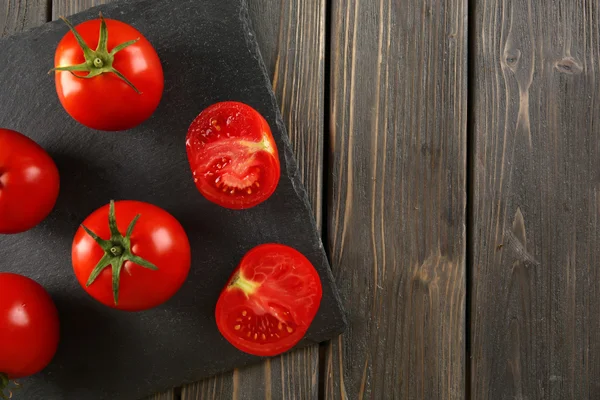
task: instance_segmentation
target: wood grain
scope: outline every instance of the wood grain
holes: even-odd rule
[[[487,0],[475,3],[473,127],[475,142],[473,158],[473,204],[471,341],[472,399],[592,399],[600,397],[600,341],[598,336],[600,300],[600,165],[598,161],[600,156],[599,59],[600,8],[596,0],[584,0],[575,2],[547,1]]]
[[[250,15],[265,64],[272,77],[272,82],[295,153],[305,186],[309,194],[319,229],[321,224],[323,157],[324,75],[325,17],[325,0],[296,0],[290,1],[268,0],[248,0]],[[274,359],[258,365],[248,367],[205,380],[182,389],[181,400],[212,399],[272,399],[276,400],[295,399],[316,399],[318,395],[318,384],[319,352],[318,346],[312,346]],[[72,14],[95,5],[102,4],[107,1],[81,0],[53,0],[53,17]]]
[[[250,15],[265,64],[272,77],[273,86],[293,147],[304,184],[307,190],[319,229],[321,229],[323,170],[324,68],[325,28],[325,0],[248,0]],[[318,399],[319,349],[317,345],[277,357],[269,361],[221,375],[184,388],[182,392],[182,400],[228,399],[241,400],[259,400]]]
[[[4,37],[14,33],[20,32],[40,25],[48,21],[50,17],[50,8],[48,0],[0,0],[0,37]]]
[[[344,335],[330,345],[326,356],[325,399],[463,399],[465,392],[465,265],[466,143],[467,2],[463,0],[438,1],[406,0],[333,0],[332,10],[330,124],[328,156],[330,171],[328,175],[327,236],[334,271],[346,308],[350,313],[350,327]]]

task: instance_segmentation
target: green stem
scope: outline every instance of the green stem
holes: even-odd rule
[[[71,72],[76,78],[92,78],[105,73],[113,73],[120,79],[133,89],[137,94],[142,94],[131,81],[113,67],[114,58],[116,53],[137,42],[140,38],[133,39],[120,44],[116,46],[109,52],[107,47],[108,35],[107,24],[101,12],[99,16],[101,23],[98,44],[96,50],[92,50],[70,22],[65,17],[59,17],[66,23],[84,54],[85,62],[77,65],[58,66],[50,70],[50,72],[66,71]],[[79,71],[88,72],[88,74],[74,74],[73,71]]]
[[[0,399],[8,400],[12,398],[14,391],[21,389],[21,384],[15,381],[11,381],[6,373],[0,373]],[[9,388],[9,387],[12,382],[13,388]]]
[[[237,288],[241,290],[248,296],[254,293],[260,284],[246,279],[242,277],[241,273],[238,273],[233,279],[229,286]]]
[[[132,253],[131,246],[131,239],[136,223],[140,217],[139,213],[129,224],[125,237],[122,235],[117,226],[115,203],[112,199],[109,206],[109,213],[108,217],[111,236],[109,240],[102,239],[92,231],[86,227],[82,225],[82,227],[89,236],[93,238],[104,251],[105,253],[91,273],[85,286],[91,286],[106,268],[112,267],[112,287],[115,306],[118,305],[121,270],[125,261],[130,261],[142,267],[152,270],[159,270],[156,266],[150,262]]]

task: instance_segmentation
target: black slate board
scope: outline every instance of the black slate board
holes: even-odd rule
[[[163,99],[155,115],[141,126],[128,132],[110,133],[92,131],[76,123],[63,110],[55,94],[54,78],[46,73],[52,66],[55,46],[67,30],[63,22],[51,22],[39,28],[0,41],[0,126],[20,131],[40,143],[54,157],[61,174],[61,192],[55,211],[39,226],[24,234],[0,236],[0,271],[18,272],[41,282],[53,296],[60,313],[62,334],[60,347],[51,365],[42,374],[23,380],[24,388],[14,399],[132,400],[260,360],[237,351],[218,334],[212,313],[220,290],[244,253],[259,243],[278,242],[294,246],[309,258],[321,274],[325,294],[318,314],[301,346],[330,339],[344,330],[345,322],[324,250],[316,230],[310,207],[250,24],[244,0],[150,0],[119,2],[91,9],[70,18],[75,24],[96,16],[101,9],[105,16],[131,23],[151,41],[162,59],[166,82]],[[134,199],[150,202],[166,209],[181,221],[191,240],[193,261],[189,277],[180,292],[163,306],[142,313],[125,313],[105,308],[86,295],[73,275],[70,259],[71,242],[77,226],[86,216],[112,199]],[[185,134],[190,123],[204,107],[221,100],[236,100],[248,103],[260,111],[271,125],[282,161],[282,178],[276,193],[266,202],[248,211],[229,211],[206,201],[194,187],[185,152]]]

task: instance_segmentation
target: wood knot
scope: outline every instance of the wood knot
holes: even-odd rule
[[[510,69],[514,71],[520,60],[521,56],[521,51],[517,49],[511,50],[507,49],[504,53],[504,62]]]
[[[571,75],[579,74],[583,72],[583,68],[576,60],[571,57],[565,57],[555,63],[555,67],[559,72]]]

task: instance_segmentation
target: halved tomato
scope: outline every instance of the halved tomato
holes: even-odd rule
[[[243,258],[223,290],[216,305],[216,319],[218,328],[223,336],[234,346],[244,352],[259,356],[273,356],[289,350],[302,339],[312,322],[319,308],[322,296],[322,288],[319,275],[308,259],[295,249],[281,244],[263,244],[252,249]]]
[[[186,139],[186,146],[188,158],[196,186],[205,198],[223,207],[234,209],[245,209],[258,205],[270,197],[276,189],[280,176],[280,164],[277,148],[267,121],[254,108],[242,103],[229,101],[217,103],[202,111],[189,128]]]

